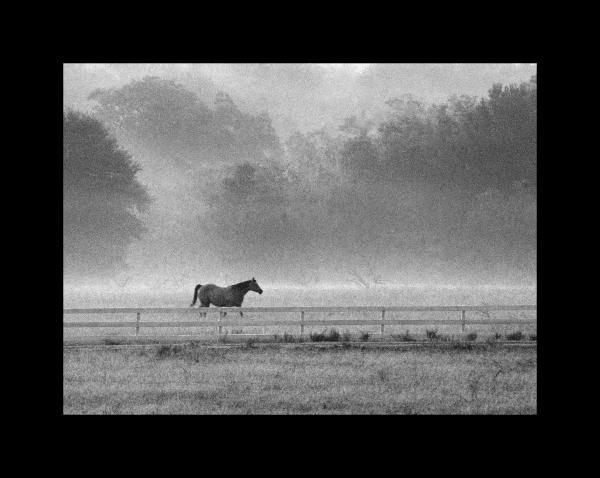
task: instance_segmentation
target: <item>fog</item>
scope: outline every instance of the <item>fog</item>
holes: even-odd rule
[[[65,128],[64,195],[65,289],[74,293],[141,294],[190,295],[196,283],[227,285],[255,277],[264,289],[336,289],[380,291],[389,303],[386,291],[395,288],[494,288],[506,291],[536,287],[536,87],[536,64],[361,64],[339,65],[281,64],[165,64],[65,64],[64,71]]]
[[[529,80],[537,71],[536,64],[65,64],[64,69],[64,103],[82,111],[90,111],[95,104],[87,98],[94,89],[122,86],[135,79],[152,76],[176,80],[209,104],[213,104],[216,92],[225,90],[241,109],[254,113],[267,110],[282,141],[296,129],[304,132],[324,127],[337,128],[346,117],[359,114],[363,111],[373,116],[382,115],[385,110],[385,101],[408,93],[420,100],[432,103],[445,101],[453,95],[485,96],[493,83],[511,84]]]

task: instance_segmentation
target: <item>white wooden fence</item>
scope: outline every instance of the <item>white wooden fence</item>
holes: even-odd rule
[[[484,306],[361,306],[339,307],[251,307],[239,308],[235,307],[221,308],[214,307],[202,308],[115,308],[63,309],[64,315],[83,314],[136,314],[136,321],[86,322],[64,321],[63,328],[119,328],[123,327],[134,328],[137,336],[141,327],[160,327],[175,328],[216,327],[220,338],[223,326],[299,326],[302,336],[305,326],[379,325],[382,336],[386,325],[460,325],[463,333],[466,325],[535,324],[538,319],[484,319],[478,318],[466,320],[466,312],[477,312],[485,314],[492,311],[526,311],[537,310],[537,305],[486,305]],[[460,319],[385,319],[386,312],[460,312]],[[141,314],[176,314],[219,314],[217,320],[171,321],[141,321]],[[338,313],[350,313],[359,312],[380,314],[380,318],[372,319],[305,319],[305,314],[315,312]],[[299,313],[301,320],[269,319],[251,319],[239,317],[239,312],[247,313]],[[237,318],[225,318],[226,313],[236,314]]]

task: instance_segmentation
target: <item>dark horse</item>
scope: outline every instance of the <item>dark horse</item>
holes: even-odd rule
[[[194,293],[193,301],[190,307],[193,307],[199,298],[202,307],[208,307],[212,304],[218,307],[241,307],[244,297],[248,291],[254,291],[262,295],[263,291],[254,278],[250,280],[242,282],[226,287],[222,287],[212,284],[201,285],[201,284],[196,285]],[[207,316],[204,312],[203,316]],[[242,311],[240,314],[243,317]]]

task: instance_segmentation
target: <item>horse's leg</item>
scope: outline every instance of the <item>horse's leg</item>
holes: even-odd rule
[[[240,310],[239,314],[240,312],[240,317],[244,318],[243,317],[243,314]]]

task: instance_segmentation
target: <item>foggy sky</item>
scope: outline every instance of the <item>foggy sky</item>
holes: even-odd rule
[[[119,87],[135,79],[152,76],[175,80],[194,92],[209,105],[213,104],[216,92],[222,90],[229,94],[240,108],[252,112],[268,111],[277,132],[283,141],[296,129],[304,132],[324,127],[336,128],[346,117],[364,112],[376,115],[383,110],[388,99],[410,93],[416,98],[429,103],[445,102],[452,94],[484,97],[493,83],[511,84],[529,80],[536,72],[536,64],[259,64],[64,64],[64,104],[82,111],[90,110],[93,105],[86,97],[96,88]]]

